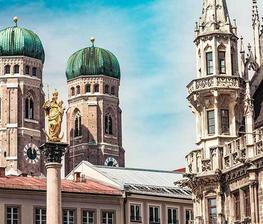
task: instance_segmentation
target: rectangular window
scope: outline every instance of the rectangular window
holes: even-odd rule
[[[207,75],[212,75],[213,73],[213,56],[212,52],[207,52],[206,55],[206,63],[207,71]]]
[[[240,197],[239,192],[235,192],[233,196],[234,196],[234,206],[235,218],[236,220],[240,220],[241,216],[240,211]]]
[[[132,204],[130,206],[130,221],[133,222],[141,222],[141,207],[140,205]]]
[[[6,224],[19,224],[20,222],[20,210],[18,206],[7,206],[6,209]]]
[[[208,130],[208,134],[215,134],[215,119],[214,110],[209,110],[211,111],[207,111],[207,116]]]
[[[104,211],[106,212],[102,212],[102,224],[113,224],[114,222],[114,212],[110,212]]]
[[[222,109],[221,112],[221,129],[222,133],[229,133],[229,111],[224,109]]]
[[[75,222],[75,210],[65,209],[63,211],[63,224],[74,224]]]
[[[42,208],[35,208],[35,224],[46,224],[46,209]]]
[[[179,223],[178,218],[178,209],[172,208],[168,208],[168,224],[177,224]]]
[[[250,199],[250,193],[249,188],[248,188],[244,190],[244,201],[245,211],[245,215],[246,217],[250,217],[251,215]]]
[[[216,198],[212,198],[208,199],[208,210],[209,224],[213,224],[217,223],[217,213]]]
[[[221,74],[225,74],[226,72],[225,56],[225,52],[223,51],[219,51],[218,53],[219,67],[219,73]]]
[[[85,210],[82,212],[82,218],[83,216],[82,220],[82,224],[94,224],[95,222],[95,211],[91,211]]]
[[[149,218],[149,220],[150,224],[160,224],[160,209],[159,207],[155,207],[151,206],[150,208],[149,206],[149,215],[150,213]]]

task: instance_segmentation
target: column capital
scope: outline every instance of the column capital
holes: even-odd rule
[[[69,144],[58,142],[47,142],[40,146],[40,149],[43,155],[44,155],[45,161],[47,163],[61,163],[62,157],[64,154],[68,145]]]

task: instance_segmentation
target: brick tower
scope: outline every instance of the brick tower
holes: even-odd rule
[[[119,166],[124,166],[124,150],[122,146],[121,110],[119,104],[120,67],[117,59],[112,53],[107,50],[100,48],[94,46],[94,39],[92,39],[92,46],[80,50],[73,54],[68,60],[66,73],[68,82],[68,101],[69,107],[67,111],[67,136],[69,148],[65,158],[65,165],[66,173],[70,172],[81,160],[86,160],[96,165]]]
[[[4,29],[0,31],[0,117],[0,167],[6,167],[6,172],[17,173],[24,173],[36,175],[44,174],[43,161],[38,148],[43,142],[45,138],[42,133],[45,124],[43,111],[41,110],[44,100],[44,93],[42,89],[42,72],[45,55],[42,44],[38,36],[31,31],[17,26],[17,17],[14,18],[15,26]]]

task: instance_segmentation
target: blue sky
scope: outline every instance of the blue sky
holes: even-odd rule
[[[81,0],[39,1],[0,0],[1,5],[0,22],[0,27],[12,26],[12,16],[20,17],[19,25],[33,30],[41,37],[46,53],[46,59],[44,71],[44,85],[49,84],[52,89],[57,88],[66,102],[66,87],[65,68],[68,57],[77,50],[90,45],[89,38],[94,35],[96,39],[95,45],[108,49],[116,55],[120,62],[122,74],[121,83],[121,105],[123,112],[123,144],[126,150],[126,165],[130,167],[138,167],[160,169],[174,169],[184,166],[184,156],[191,150],[195,148],[195,121],[186,99],[187,94],[185,86],[195,77],[195,50],[193,42],[195,21],[201,14],[202,0],[157,0],[153,1],[147,0],[97,0],[85,1]],[[243,35],[247,41],[251,41],[252,37],[251,26],[251,0],[228,0],[231,18],[237,18],[239,33]]]

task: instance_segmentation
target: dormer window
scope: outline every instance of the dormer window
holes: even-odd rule
[[[213,73],[213,56],[212,52],[207,52],[206,55],[206,63],[207,71],[207,75],[212,75]]]

